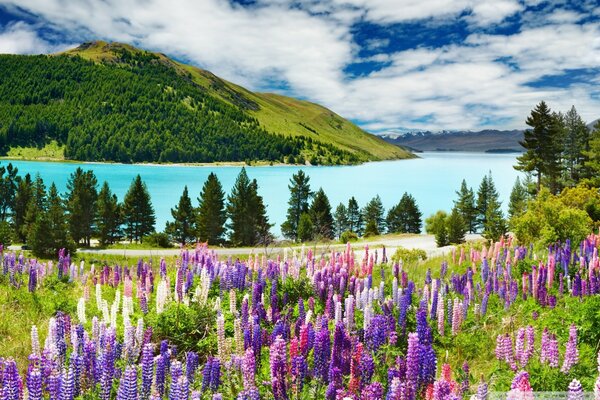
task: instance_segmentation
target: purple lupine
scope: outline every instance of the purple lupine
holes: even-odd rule
[[[156,371],[155,386],[158,393],[161,398],[164,394],[165,390],[165,383],[166,379],[167,369],[166,359],[162,355],[158,355],[155,360],[156,367]]]
[[[237,400],[260,400],[260,394],[257,388],[252,388],[243,391],[239,393],[236,399]]]
[[[148,399],[150,395],[153,377],[154,367],[153,346],[149,343],[143,346],[141,361],[141,373],[142,375],[141,396],[142,399]]]
[[[221,366],[220,361],[217,357],[212,360],[210,376],[210,388],[213,392],[217,391],[221,383]]]
[[[137,370],[135,366],[129,365],[131,366],[127,366],[119,383],[116,400],[137,400]]]
[[[573,379],[569,385],[568,388],[567,400],[583,400],[584,398],[583,388],[582,388],[581,384],[577,379]]]
[[[476,396],[477,400],[487,400],[488,398],[488,384],[482,380],[478,386]]]
[[[22,388],[22,381],[19,375],[16,363],[14,360],[10,359],[5,361],[4,368],[2,372],[2,390],[1,392],[2,400],[18,400],[22,399],[23,395]]]
[[[461,383],[461,388],[460,388],[462,396],[464,396],[469,392],[470,386],[469,378],[470,372],[469,364],[465,361],[462,366],[463,377],[463,381]]]
[[[195,377],[195,373],[197,368],[199,364],[199,358],[198,354],[192,351],[186,353],[186,377],[188,381],[189,384],[193,384]]]
[[[255,387],[255,367],[256,369],[254,353],[252,349],[248,348],[245,353],[242,362],[242,368],[243,384],[245,389],[249,390]]]
[[[203,377],[201,389],[202,393],[210,388],[211,377],[212,367],[212,357],[209,357],[204,365],[202,373]]]
[[[298,355],[293,358],[291,364],[291,372],[293,380],[295,387],[295,392],[298,394],[302,392],[305,376],[306,378],[308,367],[305,359],[302,355]]]
[[[27,376],[26,382],[29,396],[28,397],[29,400],[42,400],[43,396],[42,391],[42,376],[39,368],[35,367],[29,370]]]
[[[367,348],[376,353],[379,349],[386,341],[386,325],[387,321],[383,315],[375,315],[371,320],[369,324],[365,333],[365,343]]]
[[[573,323],[569,330],[569,337],[568,341],[566,345],[566,349],[563,364],[561,368],[561,372],[567,374],[570,370],[572,366],[576,364],[579,360],[579,353],[577,347],[577,328]]]
[[[362,391],[361,396],[361,400],[383,400],[384,390],[383,385],[379,382],[375,382],[366,386]]]
[[[72,366],[68,370],[63,372],[61,376],[60,390],[60,394],[59,396],[61,400],[74,400],[74,372]]]
[[[46,387],[48,391],[50,400],[58,400],[60,397],[60,376],[57,372],[53,372],[46,378]]]
[[[374,372],[375,366],[374,360],[368,352],[363,352],[360,360],[359,367],[361,379],[361,385],[368,385],[371,381]]]
[[[328,329],[322,327],[316,334],[314,350],[313,354],[314,358],[314,375],[326,383],[329,372],[329,364],[331,356],[331,343]]]
[[[271,378],[272,387],[274,398],[277,400],[281,400],[288,399],[286,384],[286,343],[281,336],[277,336],[270,348],[270,356]]]

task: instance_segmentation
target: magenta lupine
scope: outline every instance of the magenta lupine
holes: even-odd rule
[[[577,347],[577,328],[573,323],[569,330],[569,337],[568,341],[566,345],[566,349],[562,367],[561,368],[561,372],[565,373],[565,374],[569,372],[573,365],[577,364],[579,360],[579,353]]]
[[[413,332],[409,333],[408,340],[408,344],[406,360],[406,378],[413,390],[417,390],[420,366],[420,345],[417,333]]]

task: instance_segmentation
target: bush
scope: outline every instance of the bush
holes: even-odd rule
[[[406,264],[410,264],[415,263],[419,261],[423,261],[427,259],[427,255],[425,251],[421,249],[407,249],[402,247],[398,247],[392,257],[392,261],[397,262],[401,260]]]
[[[344,243],[353,242],[358,240],[358,238],[357,234],[349,230],[344,232],[340,235],[340,242]]]
[[[9,223],[5,221],[1,221],[0,224],[0,244],[6,247],[12,244],[13,238],[13,232],[12,228]]]
[[[169,237],[166,233],[162,232],[155,232],[148,235],[143,238],[142,242],[154,247],[167,248],[171,248],[172,244],[169,239]]]

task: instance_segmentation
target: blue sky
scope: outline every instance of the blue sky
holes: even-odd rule
[[[85,41],[98,39],[127,42],[147,49],[159,51],[210,70],[218,75],[254,90],[278,92],[321,103],[375,133],[388,133],[409,130],[473,129],[492,128],[506,129],[521,128],[530,109],[541,100],[546,100],[554,110],[564,111],[574,105],[588,122],[600,117],[600,8],[598,0],[566,1],[512,0],[198,0],[0,0],[0,53],[36,54],[59,51]]]

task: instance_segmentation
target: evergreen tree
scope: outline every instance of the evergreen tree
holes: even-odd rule
[[[588,175],[592,177],[592,182],[596,185],[600,185],[600,120],[596,122],[590,135],[590,139],[589,143],[588,150],[584,151],[584,155],[586,156],[585,166],[588,171]]]
[[[328,198],[323,189],[321,187],[314,196],[313,201],[310,207],[309,212],[313,226],[315,237],[330,239],[334,239],[334,224],[333,217],[331,213],[331,206]]]
[[[335,236],[339,238],[343,232],[349,230],[348,211],[346,207],[342,202],[336,208],[334,215],[334,222]]]
[[[112,244],[118,241],[122,236],[122,209],[119,203],[116,195],[112,193],[107,181],[105,181],[102,186],[98,196],[97,206],[96,231],[99,238],[100,244],[104,246],[108,244]]]
[[[65,208],[54,183],[53,182],[49,189],[47,202],[48,206],[46,210],[37,215],[37,217],[31,228],[28,241],[34,254],[39,257],[56,257],[60,249],[64,248],[71,252],[75,252],[75,243],[70,237],[68,231],[68,226],[65,216]]]
[[[151,198],[146,185],[142,180],[139,173],[132,182],[125,196],[123,207],[123,211],[125,228],[125,232],[130,241],[142,241],[143,237],[155,231],[155,212],[151,202]]]
[[[452,210],[446,221],[447,229],[447,239],[450,244],[459,244],[465,242],[465,234],[467,228],[462,216],[456,205]]]
[[[437,246],[441,247],[445,246],[449,244],[448,231],[448,226],[447,221],[449,217],[446,212],[441,210],[428,217],[425,222],[425,229],[428,234],[433,234],[435,238]]]
[[[24,178],[19,180],[15,196],[13,215],[13,220],[15,227],[17,237],[22,242],[26,242],[27,232],[26,216],[28,207],[33,195],[33,183],[30,174],[26,174]]]
[[[573,185],[578,182],[582,174],[585,160],[584,153],[587,147],[589,139],[589,131],[585,123],[576,110],[574,106],[564,115],[564,126],[565,130],[563,148],[563,159],[565,174],[565,180],[568,185]]]
[[[558,177],[560,173],[559,160],[560,156],[561,130],[561,122],[558,116],[552,114],[550,109],[543,100],[531,111],[531,115],[526,119],[526,124],[532,128],[524,131],[524,140],[519,143],[526,149],[525,153],[517,158],[518,163],[515,167],[517,170],[534,173],[537,179],[537,191],[539,191],[541,186],[543,176],[549,178],[551,185],[556,186]]]
[[[7,167],[0,166],[0,221],[7,221],[8,217],[13,210],[14,212],[16,191],[20,178],[18,175],[18,168],[14,167],[10,162]]]
[[[194,241],[196,232],[194,208],[193,207],[188,193],[188,189],[186,184],[177,206],[171,209],[171,214],[173,218],[173,222],[167,222],[165,232],[174,240],[184,246],[188,243]]]
[[[28,242],[31,229],[33,225],[37,220],[38,216],[46,212],[47,206],[46,187],[42,178],[38,172],[32,186],[31,196],[27,205],[27,210],[25,214],[25,225],[23,228],[24,232]]]
[[[273,239],[270,232],[271,224],[269,223],[263,199],[258,193],[258,185],[256,180],[250,181],[247,175],[245,168],[243,168],[237,178],[231,193],[228,197],[227,212],[230,222],[227,227],[230,229],[230,240],[234,246],[250,246],[258,244],[268,245]]]
[[[91,237],[94,231],[96,213],[97,215],[96,204],[98,195],[97,190],[97,179],[93,171],[89,170],[84,172],[82,168],[78,167],[70,176],[67,182],[67,194],[66,207],[68,214],[68,224],[71,236],[77,243],[83,242],[86,246],[90,246]]]
[[[307,213],[303,213],[300,218],[297,230],[298,234],[298,241],[303,242],[309,241],[313,239],[314,227],[309,214]]]
[[[511,192],[510,197],[508,209],[508,214],[511,219],[516,216],[518,216],[525,212],[527,203],[529,196],[526,188],[521,182],[520,177],[517,177]]]
[[[250,186],[250,213],[254,230],[253,235],[254,239],[253,244],[259,244],[267,247],[274,239],[270,230],[273,225],[269,221],[265,205],[264,204],[263,197],[258,194],[258,184],[256,179],[253,179]]]
[[[475,204],[475,196],[472,188],[468,187],[466,182],[463,178],[460,189],[457,193],[459,199],[454,203],[463,220],[469,233],[474,233],[477,229],[478,220],[477,219],[478,211]]]
[[[202,190],[198,199],[199,205],[197,212],[197,235],[200,241],[212,244],[219,244],[223,243],[223,237],[225,230],[225,224],[227,217],[225,207],[225,194],[221,184],[216,174],[210,173],[203,186]]]
[[[354,197],[350,197],[347,208],[347,212],[348,230],[353,232],[360,236],[362,233],[362,228],[363,224],[362,215],[359,208],[358,203]]]
[[[507,230],[507,225],[502,212],[501,208],[501,204],[496,197],[491,197],[486,212],[486,221],[483,227],[483,235],[486,239],[497,240],[502,236],[506,234]]]
[[[490,171],[488,175],[484,176],[478,190],[477,199],[477,210],[478,214],[477,221],[479,226],[484,229],[487,222],[488,210],[493,199],[497,204],[499,200],[499,195],[497,191]]]
[[[385,229],[385,219],[384,215],[385,211],[380,197],[381,196],[377,195],[367,203],[362,212],[363,220],[367,225],[372,221],[372,226],[369,233],[372,235],[377,235],[383,233]]]
[[[402,197],[399,203],[391,208],[388,212],[386,219],[387,230],[391,233],[420,233],[422,225],[422,214],[419,209],[413,196],[405,192]]]
[[[288,187],[290,191],[290,198],[288,202],[287,219],[281,226],[282,234],[287,238],[296,241],[298,240],[297,230],[301,214],[308,212],[310,198],[312,197],[313,193],[311,192],[309,183],[310,179],[301,169],[295,174],[293,174]]]

